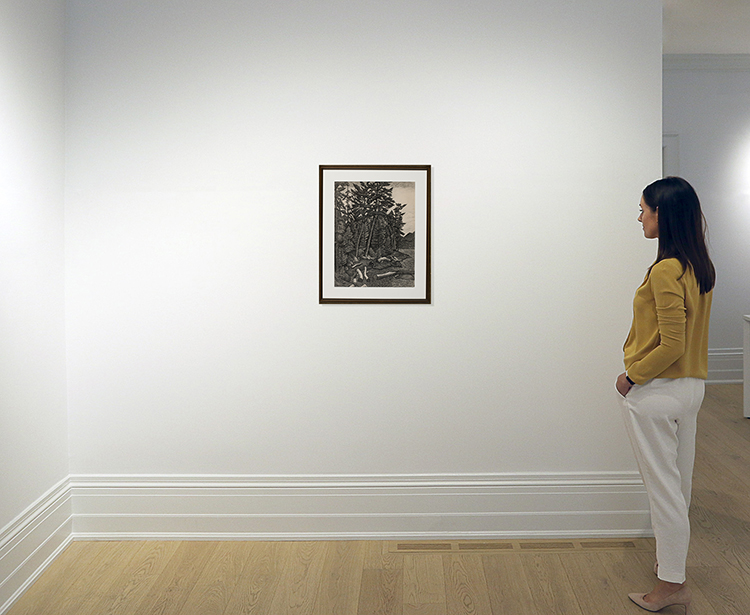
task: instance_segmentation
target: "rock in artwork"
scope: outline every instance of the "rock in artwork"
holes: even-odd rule
[[[415,267],[414,263],[415,247],[415,182],[335,182],[335,245],[334,264],[335,268],[334,285],[340,287],[415,287]]]

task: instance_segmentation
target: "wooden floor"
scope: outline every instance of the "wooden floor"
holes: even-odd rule
[[[39,615],[172,614],[193,615],[278,614],[373,615],[378,614],[611,615],[644,613],[626,598],[629,591],[647,591],[655,583],[653,540],[451,542],[413,543],[405,542],[74,542],[9,611],[9,615]],[[693,505],[691,511],[693,533],[688,574],[694,593],[691,611],[697,615],[750,615],[750,420],[742,418],[741,385],[710,385],[700,414]],[[682,607],[671,607],[661,613],[683,613]]]

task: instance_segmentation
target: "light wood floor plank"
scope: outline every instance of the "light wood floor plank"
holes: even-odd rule
[[[445,584],[442,555],[426,553],[417,555],[407,554],[403,556],[403,589],[404,611],[405,615],[413,615],[431,613],[446,613],[446,599]]]
[[[579,606],[571,581],[566,572],[563,560],[559,554],[545,553],[526,554],[521,561],[526,573],[527,580],[538,613],[547,613],[557,615],[583,615]]]
[[[299,542],[290,544],[290,548],[283,550],[287,556],[284,562],[284,572],[270,607],[270,613],[302,615],[308,615],[314,612],[317,593],[321,581],[325,556],[326,542]]]
[[[135,566],[133,560],[144,546],[145,542],[128,542],[117,560],[111,562],[100,571],[104,573],[106,567],[106,574],[100,575],[95,585],[88,588],[85,597],[75,603],[75,612],[84,615],[91,613],[96,613],[100,615],[113,608],[122,587],[126,582]]]
[[[698,443],[696,449],[696,466],[698,470],[695,474],[693,484],[695,498],[700,490],[718,491],[723,494],[733,494],[739,497],[747,498],[750,491],[750,478],[743,478],[738,475],[738,470],[746,469],[750,464],[727,459],[727,456],[722,454],[719,441],[710,445],[703,442]],[[743,509],[743,513],[748,514]]]
[[[732,384],[731,385],[707,386],[703,409],[703,414],[710,414],[727,424],[730,428],[750,443],[750,419],[743,417],[743,384]]]
[[[417,605],[403,604],[403,611],[404,615],[446,615],[446,603],[436,604],[430,604],[425,603]]]
[[[288,557],[281,552],[292,548],[290,543],[281,543],[260,542],[256,543],[242,543],[248,551],[248,557],[234,592],[225,610],[225,615],[258,615],[271,613],[270,606],[278,587],[283,571],[283,563]]]
[[[704,566],[696,568],[688,567],[686,572],[687,576],[687,581],[691,587],[693,594],[691,605],[691,611],[703,615],[723,615],[723,613],[715,609],[709,597],[701,589],[702,584],[698,582],[700,575],[700,570],[707,567]],[[699,577],[694,576],[693,571],[697,569]]]
[[[183,613],[183,607],[209,560],[218,547],[218,543],[212,542],[195,541],[197,542],[180,542],[173,556],[162,572],[150,591],[146,594],[137,608],[136,612],[143,615],[175,615]]]
[[[250,552],[245,543],[239,542],[222,543],[222,546],[214,551],[189,595],[182,608],[182,612],[193,613],[201,613],[201,615],[223,615],[238,584]]]
[[[494,613],[512,613],[516,615],[536,615],[537,611],[526,575],[522,559],[529,555],[522,555],[518,557],[509,557],[505,555],[486,555],[482,558],[492,611]]]
[[[702,537],[706,543],[712,547],[714,551],[723,563],[736,568],[742,573],[750,577],[750,523],[736,518],[731,511],[725,510],[722,504],[722,500],[730,496],[721,497],[714,494],[704,493],[699,504],[701,515],[701,524],[698,529],[692,531],[693,537]]]
[[[123,566],[137,551],[141,545],[134,542],[102,542],[94,544],[96,554],[91,561],[91,565],[87,566],[58,603],[53,605],[50,612],[61,615],[82,615],[87,613],[99,600],[108,586],[113,575],[119,575]]]
[[[116,578],[110,589],[110,596],[100,599],[99,604],[93,607],[92,611],[108,615],[126,615],[133,612],[135,608],[151,589],[177,550],[178,542],[144,542],[127,565],[123,567],[123,574]]]
[[[391,569],[365,569],[362,574],[357,615],[403,615],[404,611],[403,604],[403,573],[401,569],[389,568]]]
[[[717,615],[747,615],[750,610],[750,595],[747,580],[732,574],[727,567],[712,567],[705,566],[690,570],[690,579],[700,592],[707,600]],[[695,608],[698,614],[703,613]]]
[[[480,555],[450,555],[442,555],[445,579],[447,611],[452,614],[459,615],[492,615],[492,612],[484,569]]]
[[[390,549],[391,543],[384,541],[367,541],[365,544],[365,555],[364,568],[372,570],[382,570],[401,569],[403,562],[403,558],[402,554],[396,553],[391,553]]]
[[[732,474],[728,476],[721,474],[728,479],[732,478],[750,488],[750,478],[745,470],[750,462],[750,444],[733,430],[709,415],[705,418],[701,418],[703,433],[697,441],[697,451],[709,455],[711,459],[717,461]]]
[[[723,529],[721,524],[712,525],[710,530],[706,528],[705,523],[715,523],[712,511],[704,510],[704,525],[692,531],[691,546],[688,561],[694,567],[718,567],[735,568],[741,571],[746,569],[748,554],[739,550],[733,540],[732,536],[722,534]],[[750,613],[750,604],[748,612]]]
[[[365,543],[359,542],[334,541],[327,543],[323,571],[314,611],[318,615],[329,615],[333,613],[357,613],[360,590],[365,553]]]
[[[690,513],[691,527],[691,541],[687,562],[688,566],[720,566],[722,563],[719,550],[717,546],[722,544],[720,536],[714,536],[715,529],[713,528],[711,511],[698,503],[694,503],[691,507]]]
[[[582,613],[597,613],[605,609],[611,613],[623,613],[630,608],[626,592],[618,591],[610,578],[607,566],[602,564],[602,558],[606,554],[598,553],[594,554],[575,553],[564,556],[566,572],[573,588]],[[645,590],[634,589],[630,591],[649,591],[650,587]]]

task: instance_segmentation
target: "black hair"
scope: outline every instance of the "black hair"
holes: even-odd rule
[[[643,190],[643,199],[646,205],[658,213],[658,244],[657,257],[654,265],[664,259],[676,258],[682,265],[685,272],[689,266],[694,272],[701,294],[707,293],[714,287],[716,275],[714,266],[709,256],[705,239],[706,225],[697,194],[692,186],[685,180],[679,177],[666,177],[650,184]]]

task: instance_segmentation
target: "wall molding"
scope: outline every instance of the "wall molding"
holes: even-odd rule
[[[742,383],[744,380],[743,363],[744,365],[744,353],[743,348],[719,348],[708,350],[708,384],[731,384]]]
[[[750,71],[750,54],[665,54],[662,59],[663,63],[663,70],[708,70],[731,71]]]
[[[247,540],[382,539],[596,536],[650,536],[648,502],[638,473],[600,473],[490,474],[466,475],[228,476],[78,475],[70,477],[74,506],[73,534],[80,539],[243,539]]]
[[[65,478],[54,486],[0,531],[0,613],[4,613],[12,604],[36,579],[68,544],[72,539],[72,506],[69,479]]]

